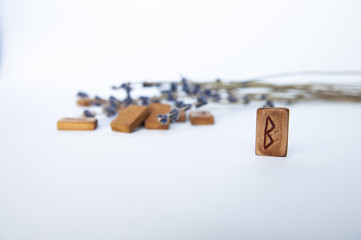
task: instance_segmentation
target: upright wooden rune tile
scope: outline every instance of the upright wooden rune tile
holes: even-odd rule
[[[208,111],[191,111],[189,117],[192,125],[210,125],[214,124],[214,118],[212,114]]]
[[[111,122],[111,127],[113,131],[127,132],[129,133],[133,131],[141,124],[142,124],[150,112],[149,108],[145,106],[131,105],[130,105],[118,114],[116,118]]]
[[[284,157],[287,156],[288,140],[289,113],[289,109],[285,108],[259,108],[257,111],[256,141],[256,155]]]
[[[150,109],[150,113],[148,117],[146,118],[145,123],[145,128],[150,129],[169,129],[169,121],[164,125],[159,122],[157,118],[158,115],[163,114],[170,112],[171,108],[171,106],[167,104],[156,103],[152,103],[147,107]]]
[[[97,126],[97,119],[95,118],[61,118],[57,123],[57,129],[60,130],[95,130]]]

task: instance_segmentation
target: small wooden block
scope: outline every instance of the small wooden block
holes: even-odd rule
[[[288,140],[289,113],[289,109],[285,108],[259,108],[257,111],[256,141],[256,155],[267,156],[272,156],[283,157],[287,156]]]
[[[154,103],[150,103],[148,107],[150,110],[150,115],[146,118],[145,123],[145,128],[150,129],[169,129],[169,121],[164,125],[159,122],[157,118],[158,115],[163,114],[170,112],[171,108],[171,106],[167,104]]]
[[[214,118],[212,114],[208,111],[194,111],[190,112],[190,120],[193,126],[194,125],[209,125],[214,124]]]
[[[60,119],[57,123],[57,129],[60,130],[95,130],[97,127],[97,119],[95,118],[62,118],[64,119]]]
[[[131,105],[130,105],[119,113],[115,119],[110,124],[113,131],[127,132],[129,133],[135,130],[138,126],[142,124],[146,118],[150,113],[150,112],[149,108],[145,106]]]
[[[178,120],[175,122],[185,122],[186,120],[186,111],[182,110],[181,109],[180,114]]]
[[[90,106],[91,104],[91,99],[89,98],[79,98],[77,101],[77,105],[82,106]]]

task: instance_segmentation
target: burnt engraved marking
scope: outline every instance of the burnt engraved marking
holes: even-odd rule
[[[264,149],[266,149],[270,147],[274,142],[273,138],[271,137],[270,132],[271,132],[275,129],[275,125],[271,118],[267,116],[266,121],[264,135]],[[269,143],[265,143],[267,142],[267,139],[269,139]],[[269,125],[270,123],[271,127],[269,129]]]

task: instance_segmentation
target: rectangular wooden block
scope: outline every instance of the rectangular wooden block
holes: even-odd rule
[[[133,131],[141,124],[142,124],[147,117],[150,113],[150,109],[146,106],[130,105],[120,112],[117,116],[111,123],[111,127],[113,131],[127,132],[129,133]]]
[[[150,129],[169,129],[169,120],[168,123],[164,125],[159,122],[157,118],[158,115],[161,114],[165,114],[171,111],[171,106],[167,104],[156,103],[152,103],[147,107],[150,109],[150,113],[148,117],[146,118],[145,123],[145,128]]]
[[[177,122],[186,122],[186,111],[182,110],[180,112],[179,119],[178,117]]]
[[[209,125],[214,124],[214,118],[212,114],[208,111],[192,111],[189,116],[191,121],[192,125]]]
[[[77,105],[82,106],[90,106],[91,104],[91,99],[89,98],[79,98],[77,101]]]
[[[62,118],[64,119],[60,119],[57,123],[57,129],[60,130],[95,130],[97,127],[97,119],[95,118]]]
[[[289,113],[289,109],[285,108],[259,108],[257,111],[256,139],[256,155],[284,157],[287,156],[288,140]]]

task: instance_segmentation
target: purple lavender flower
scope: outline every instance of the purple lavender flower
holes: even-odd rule
[[[259,99],[262,100],[266,100],[267,99],[267,95],[266,94],[262,94]]]
[[[149,97],[141,96],[140,98],[142,105],[147,106],[150,104],[150,98]]]
[[[236,103],[238,100],[235,96],[231,95],[228,96],[228,101],[231,103]]]
[[[92,100],[91,105],[96,106],[102,106],[102,103],[98,101],[93,101]]]
[[[172,122],[175,122],[177,119],[178,121],[178,119],[180,115],[180,111],[177,109],[173,109],[168,113],[169,115],[169,117]]]
[[[123,103],[127,106],[129,106],[131,103],[132,105],[133,99],[129,96],[127,96],[123,101]]]
[[[192,105],[190,104],[186,104],[182,101],[176,101],[175,106],[180,109],[182,109],[186,111],[190,109],[191,109]]]
[[[176,100],[172,91],[167,91],[167,100],[170,101],[175,101]]]
[[[171,83],[170,88],[171,91],[173,92],[177,91],[177,87],[178,87],[177,83]]]
[[[188,83],[183,77],[182,84],[182,89],[185,93],[190,94],[190,88]]]
[[[120,103],[120,101],[114,97],[112,96],[110,96],[109,99],[109,104],[114,107],[117,108],[119,107]]]
[[[201,85],[199,84],[195,84],[193,90],[193,95],[195,95],[199,93],[201,89]]]
[[[103,110],[106,115],[106,116],[111,117],[116,115],[117,113],[117,109],[113,106],[108,106],[103,109]]]
[[[95,117],[95,114],[94,114],[88,110],[84,110],[83,115],[85,117]]]
[[[216,93],[212,95],[212,98],[214,102],[219,102],[221,99],[220,94]]]
[[[80,92],[80,90],[77,94],[78,97],[81,98],[88,98],[89,97],[88,94],[84,93],[86,92]]]
[[[248,104],[250,103],[250,100],[248,96],[246,95],[242,97],[243,101],[243,103],[247,105]]]
[[[109,99],[110,100],[120,101],[118,99],[113,96],[110,96]]]
[[[205,89],[203,92],[203,94],[207,97],[211,97],[212,93],[212,90],[208,89]]]
[[[162,125],[166,125],[168,122],[169,121],[168,116],[167,114],[162,115],[161,113],[161,115],[157,115],[157,119]]]
[[[185,105],[183,101],[177,101],[176,100],[175,105],[177,108],[181,108]]]
[[[167,96],[167,100],[170,101],[175,101],[175,98],[173,92],[169,90],[165,90],[161,91],[162,94],[166,94]]]
[[[200,96],[197,98],[197,102],[195,104],[196,108],[198,108],[207,104],[208,103],[206,98],[204,96]]]
[[[130,93],[132,89],[130,85],[130,83],[124,83],[119,87],[122,88],[126,91],[127,96],[130,97]]]
[[[264,107],[274,107],[274,103],[270,100],[267,100],[265,104],[265,105],[262,106]]]

